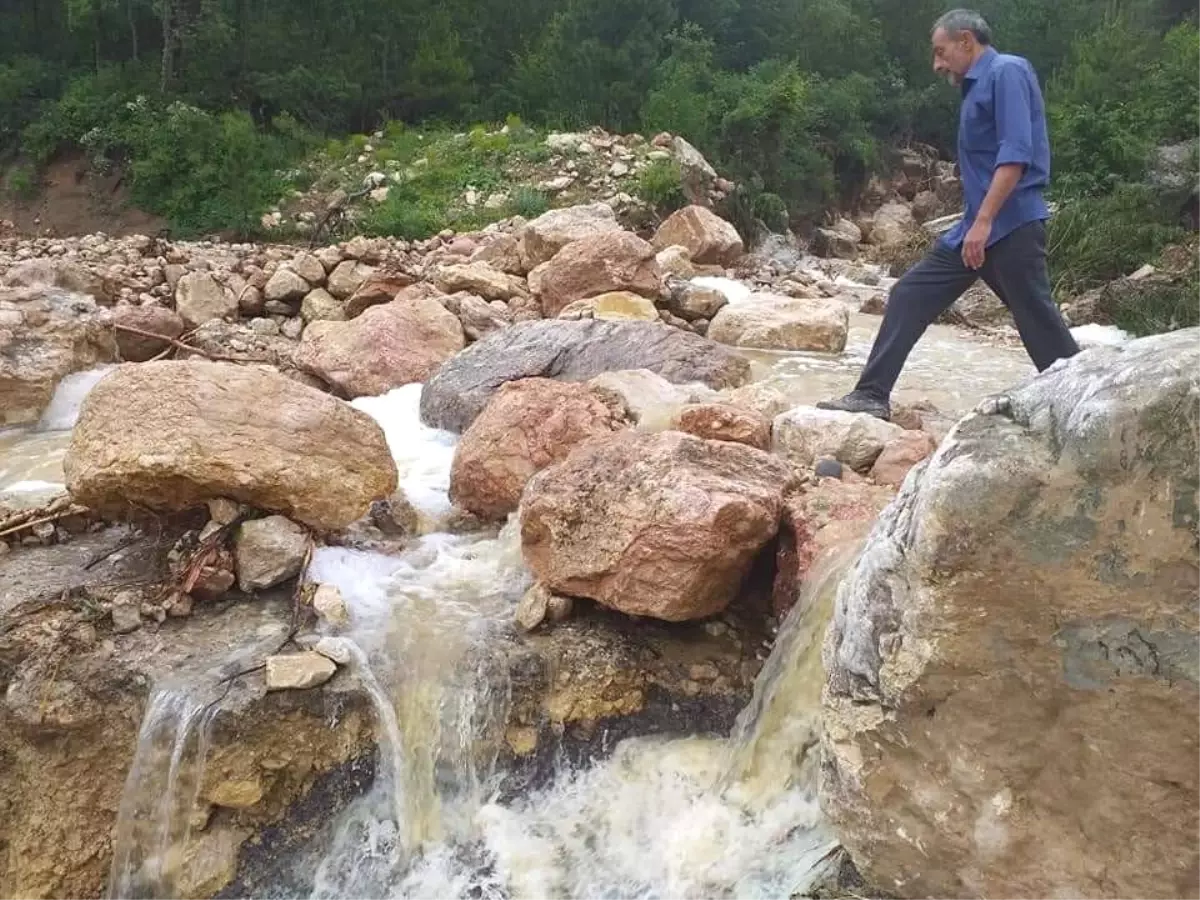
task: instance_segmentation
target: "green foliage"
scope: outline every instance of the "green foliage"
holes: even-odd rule
[[[5,176],[4,183],[4,192],[18,200],[29,200],[35,195],[38,187],[36,171],[27,164],[19,164],[12,167]]]
[[[1161,333],[1200,325],[1200,279],[1194,270],[1186,277],[1170,280],[1150,279],[1133,289],[1127,288],[1107,303],[1113,324],[1133,334],[1141,336]]]
[[[512,214],[521,216],[527,219],[532,219],[541,215],[550,208],[549,199],[544,192],[526,185],[520,185],[514,191],[510,200],[510,206]]]
[[[35,56],[21,55],[0,64],[0,152],[15,149],[18,144],[21,130],[37,116],[41,99],[56,93],[58,78],[48,62]]]
[[[650,205],[661,215],[666,215],[686,205],[686,200],[682,187],[682,174],[679,166],[673,159],[652,162],[638,174],[633,184],[632,193]]]
[[[1049,222],[1047,245],[1051,275],[1056,295],[1061,297],[1081,292],[1132,272],[1152,257],[1162,248],[1181,236],[1181,230],[1172,220],[1171,210],[1166,208],[1153,190],[1141,185],[1122,185],[1113,193],[1104,197],[1080,198],[1064,205]]]

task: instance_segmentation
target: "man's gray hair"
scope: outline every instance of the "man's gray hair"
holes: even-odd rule
[[[964,32],[971,32],[979,43],[986,46],[991,44],[992,37],[991,28],[981,14],[974,10],[962,9],[954,9],[944,14],[935,22],[932,31],[943,30],[951,37],[956,36]]]

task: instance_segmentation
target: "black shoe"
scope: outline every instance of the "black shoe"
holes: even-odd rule
[[[863,391],[855,390],[838,399],[818,402],[815,406],[820,409],[842,411],[854,413],[864,413],[886,421],[890,420],[891,410],[888,402],[877,398]]]

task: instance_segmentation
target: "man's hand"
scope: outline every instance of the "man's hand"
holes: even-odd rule
[[[972,270],[979,270],[984,264],[987,243],[991,233],[992,225],[991,220],[981,215],[977,217],[964,238],[961,254],[965,265]]]

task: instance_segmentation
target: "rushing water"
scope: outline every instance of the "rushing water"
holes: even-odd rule
[[[807,890],[825,874],[835,859],[836,841],[821,819],[815,795],[817,730],[821,684],[820,646],[838,579],[856,550],[845,546],[818,560],[729,739],[633,739],[620,744],[606,761],[580,771],[561,770],[546,788],[510,801],[500,801],[496,756],[511,703],[508,671],[496,645],[510,629],[514,606],[529,584],[513,523],[494,534],[452,535],[437,530],[451,508],[447,495],[455,438],[418,422],[419,384],[353,403],[380,423],[397,463],[402,490],[421,514],[423,536],[395,557],[337,547],[318,548],[311,561],[310,579],[339,586],[352,620],[343,633],[352,657],[350,669],[376,710],[379,762],[371,790],[343,811],[298,867],[308,874],[312,897],[541,898],[787,897]],[[176,896],[182,889],[181,872],[222,679],[243,663],[230,659],[220,666],[157,686],[149,702],[119,813],[109,893],[110,897]],[[899,385],[899,399],[928,399],[950,415],[1033,371],[1022,350],[992,346],[936,325],[917,348]],[[38,428],[0,433],[0,492],[55,490],[62,481],[61,459],[81,403],[104,369],[66,378]],[[843,355],[750,353],[755,379],[771,382],[797,405],[849,390],[867,354],[878,318],[853,314],[847,350]],[[723,279],[706,281],[744,303],[748,289]],[[1090,339],[1115,339],[1108,331]]]

